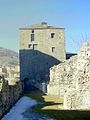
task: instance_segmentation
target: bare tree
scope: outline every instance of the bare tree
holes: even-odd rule
[[[75,39],[71,37],[72,42],[70,46],[75,48],[76,46],[77,52],[81,47],[85,42],[86,42],[90,43],[90,35],[84,34],[81,33],[81,38],[79,38]]]

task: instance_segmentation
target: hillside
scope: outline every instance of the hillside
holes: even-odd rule
[[[18,65],[19,60],[18,57],[18,53],[15,52],[11,50],[4,48],[0,47],[0,66],[13,66]]]

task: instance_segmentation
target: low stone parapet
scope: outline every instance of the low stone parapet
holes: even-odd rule
[[[21,82],[20,80],[14,81],[16,80],[12,81],[14,80],[10,80],[13,82],[7,81],[9,80],[4,79],[4,77],[0,75],[0,118],[11,108],[20,97],[22,93],[22,89]]]

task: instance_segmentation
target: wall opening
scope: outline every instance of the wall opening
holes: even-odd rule
[[[52,47],[52,52],[55,52],[55,47]]]
[[[54,38],[55,37],[55,33],[51,33],[51,38]]]

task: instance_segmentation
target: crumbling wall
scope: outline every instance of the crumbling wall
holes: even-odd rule
[[[64,98],[64,108],[67,109],[90,109],[90,44],[86,43],[82,46],[82,48],[81,49],[76,56],[71,57],[71,58],[63,63],[60,64],[51,68],[50,73],[50,82],[48,86],[48,94],[56,94],[60,95],[60,98],[63,94]],[[57,83],[59,87],[56,89],[52,89],[56,87],[56,85]]]
[[[22,92],[22,88],[20,80],[18,80],[11,82],[9,80],[9,83],[7,79],[6,81],[3,76],[0,75],[0,118],[12,107],[19,98],[20,97]]]
[[[75,68],[76,64],[77,56],[73,56],[72,58],[64,62],[59,64],[60,65],[54,66],[50,69],[50,80],[48,85],[47,86],[47,93],[53,95],[60,95],[60,97],[63,96],[67,89],[68,88],[75,88],[76,84],[75,83],[75,78],[74,80],[75,76],[74,72],[76,71],[76,66]]]
[[[75,76],[76,86],[74,89],[75,90],[71,89],[68,89],[64,96],[65,96],[64,101],[64,108],[67,109],[90,109],[90,44],[86,43],[87,44],[84,44],[79,52],[78,51],[76,66],[76,71],[74,72]],[[69,100],[70,99],[72,100]]]

